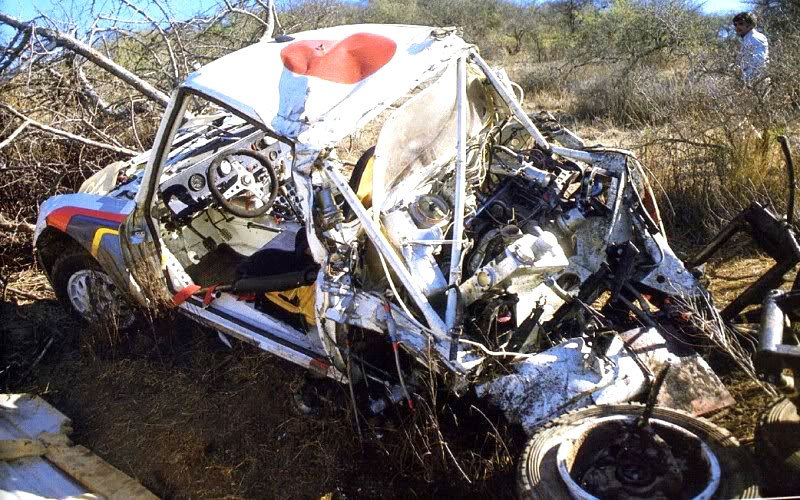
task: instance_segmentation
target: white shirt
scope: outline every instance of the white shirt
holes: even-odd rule
[[[738,60],[738,64],[742,72],[745,81],[752,81],[761,77],[769,60],[769,54],[768,41],[764,34],[760,33],[756,29],[752,29],[745,36],[741,38],[741,47]]]

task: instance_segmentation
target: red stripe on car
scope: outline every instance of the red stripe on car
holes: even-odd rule
[[[46,221],[48,225],[56,228],[65,233],[72,217],[76,215],[84,215],[93,217],[110,222],[121,223],[126,220],[127,215],[84,208],[71,206],[69,207],[63,207],[56,209],[47,216]]]

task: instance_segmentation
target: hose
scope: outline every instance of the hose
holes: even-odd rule
[[[488,231],[483,235],[471,256],[469,260],[465,274],[466,276],[470,276],[474,274],[483,262],[489,244],[501,233],[499,227]]]
[[[520,94],[519,98],[518,99],[520,105],[522,106],[524,103],[524,98],[525,96],[524,91],[520,85],[515,82],[511,81],[510,84],[511,82],[512,87],[518,90]]]
[[[384,311],[386,315],[386,321],[388,333],[392,344],[392,346],[398,378],[405,398],[410,409],[413,410],[413,402],[405,384],[399,357],[399,340],[397,336],[397,327],[392,315],[391,308],[388,298],[384,302]]]
[[[504,152],[509,155],[518,160],[518,161],[522,158],[520,153],[509,148],[503,145],[495,145],[494,148]]]
[[[378,251],[378,256],[389,285],[395,299],[403,310],[409,320],[416,327],[432,336],[435,336],[433,330],[423,325],[415,317],[405,303],[400,297],[397,289],[391,277],[388,267],[382,254]]]
[[[315,264],[303,270],[273,275],[245,278],[239,279],[230,286],[230,290],[235,293],[254,293],[284,291],[307,285],[315,282],[319,268]],[[221,286],[219,290],[224,290]]]
[[[476,342],[461,338],[458,342],[468,345],[479,348],[484,353],[491,356],[502,357],[529,358],[533,355],[522,353],[503,351],[492,351],[487,348],[483,345],[477,342]]]

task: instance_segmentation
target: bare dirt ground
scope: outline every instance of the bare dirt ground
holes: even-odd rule
[[[514,493],[514,460],[525,440],[495,416],[483,414],[463,402],[441,402],[438,411],[443,437],[425,431],[425,411],[412,413],[399,407],[391,418],[369,423],[360,439],[351,417],[343,389],[332,389],[320,415],[307,417],[296,411],[292,396],[305,375],[303,370],[241,343],[227,349],[214,334],[180,318],[168,318],[129,335],[110,336],[71,320],[53,298],[42,275],[30,270],[10,276],[0,308],[0,342],[4,391],[37,393],[74,420],[73,438],[165,498],[339,498],[460,496],[469,493],[508,498]],[[739,403],[711,418],[733,432],[745,446],[752,448],[753,427],[770,398],[735,370],[722,376]],[[737,259],[708,269],[712,289],[722,303],[770,264],[765,259]],[[469,484],[435,440],[446,439],[463,470],[474,480]],[[487,433],[488,421],[500,428]]]
[[[27,271],[13,276],[6,290],[7,301],[0,303],[0,339],[3,355],[3,391],[37,393],[73,420],[73,441],[86,446],[163,498],[341,498],[459,496],[476,490],[505,498],[513,493],[511,458],[520,452],[479,431],[472,420],[490,418],[468,408],[440,412],[443,431],[461,466],[474,480],[468,484],[455,467],[446,467],[449,458],[433,456],[426,425],[429,414],[422,410],[412,413],[402,408],[389,418],[370,422],[360,439],[351,417],[344,388],[332,383],[319,416],[301,415],[292,399],[307,372],[243,343],[234,343],[231,350],[218,340],[217,335],[181,317],[167,318],[129,335],[110,336],[70,318],[54,299],[42,274]],[[493,418],[492,425],[503,426],[498,418]]]

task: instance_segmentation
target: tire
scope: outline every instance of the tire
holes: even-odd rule
[[[521,499],[539,499],[570,498],[570,494],[563,482],[557,468],[556,456],[559,444],[577,427],[602,417],[615,416],[639,416],[645,407],[639,404],[592,406],[570,412],[544,425],[531,439],[523,452],[519,463],[518,480],[518,494]],[[682,427],[700,438],[711,450],[719,461],[721,472],[721,481],[714,498],[753,498],[759,495],[755,468],[745,451],[728,431],[704,419],[693,417],[681,411],[662,407],[656,407],[652,417]]]
[[[94,259],[82,249],[74,248],[67,250],[56,259],[50,271],[51,280],[56,297],[67,310],[75,317],[86,322],[104,326],[111,325],[120,331],[130,329],[135,322],[136,316],[131,304]],[[83,298],[79,297],[83,292]]]
[[[798,414],[798,409],[789,399],[783,399],[773,404],[763,415],[756,429],[755,436],[755,442],[756,452],[762,467],[767,493],[776,496],[786,496],[800,494],[800,418]]]

